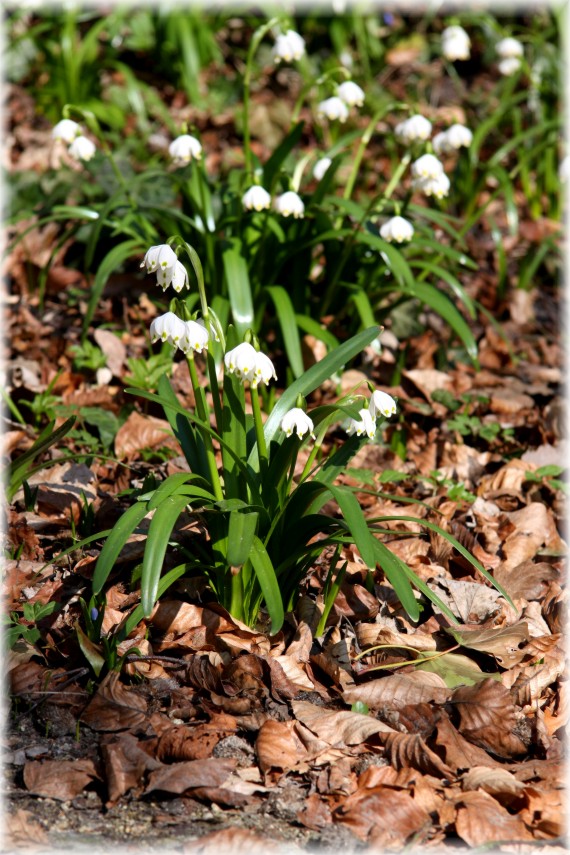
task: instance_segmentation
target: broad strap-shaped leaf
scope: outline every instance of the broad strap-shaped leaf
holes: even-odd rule
[[[158,390],[160,402],[163,406],[163,410],[176,438],[180,444],[185,457],[192,472],[199,474],[208,480],[209,476],[209,469],[203,441],[199,431],[194,429],[185,412],[182,408],[167,376],[163,375],[158,382]],[[179,407],[178,411],[174,410],[172,405]]]
[[[55,421],[51,421],[44,429],[30,449],[21,455],[8,466],[8,476],[7,497],[10,502],[30,471],[30,465],[34,459],[58,442],[74,427],[77,418],[73,416],[68,419],[58,428],[54,431]]]
[[[461,340],[472,360],[476,363],[478,354],[477,343],[469,326],[463,317],[449,298],[435,287],[427,283],[421,282],[415,282],[409,293],[419,299],[439,314],[449,325]]]
[[[254,302],[246,260],[243,256],[241,242],[238,238],[233,238],[222,254],[226,281],[231,307],[233,321],[236,327],[240,340],[248,329],[254,326]]]
[[[108,537],[98,558],[94,573],[92,584],[92,590],[96,595],[101,591],[121,551],[128,539],[148,512],[147,502],[137,502],[128,509],[118,520]]]
[[[271,634],[277,633],[283,624],[284,618],[284,611],[281,593],[273,565],[264,545],[258,537],[254,535],[250,556],[250,561],[258,580],[271,620]]]
[[[344,487],[329,485],[328,490],[338,505],[363,560],[369,569],[374,569],[377,563],[375,547],[375,539],[369,529],[361,507],[354,493],[350,490]]]
[[[248,513],[240,510],[232,510],[229,515],[227,559],[227,563],[232,567],[241,567],[250,557],[251,550],[257,527],[259,515],[256,511]]]
[[[381,541],[374,539],[377,562],[381,567],[398,597],[402,606],[406,611],[411,620],[418,620],[420,613],[419,605],[414,595],[412,587],[397,558]]]
[[[299,121],[276,149],[266,163],[263,169],[263,184],[265,188],[271,191],[274,181],[281,167],[289,154],[292,150],[300,141],[303,129],[304,121]]]
[[[141,239],[131,239],[122,242],[109,251],[100,263],[92,286],[89,300],[83,322],[83,334],[86,335],[88,329],[109,277],[121,263],[144,250],[144,246]]]
[[[300,339],[294,309],[288,292],[280,285],[266,287],[267,292],[273,301],[281,329],[284,344],[290,366],[296,379],[303,374],[304,367]]]
[[[144,616],[149,617],[158,595],[158,587],[165,554],[172,531],[181,513],[188,503],[188,496],[175,494],[167,497],[157,508],[151,521],[148,532],[143,561],[141,580],[141,600]]]

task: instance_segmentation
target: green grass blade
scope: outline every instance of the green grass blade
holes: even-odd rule
[[[414,595],[412,587],[408,578],[399,563],[396,556],[389,550],[387,546],[378,540],[374,539],[374,546],[376,553],[376,559],[394,590],[398,597],[403,608],[404,608],[411,620],[418,620],[420,613],[419,605]]]
[[[299,121],[276,149],[266,163],[263,169],[263,186],[270,191],[271,191],[275,179],[281,167],[289,154],[292,150],[300,141],[303,129],[304,121]]]
[[[254,315],[253,298],[247,265],[241,251],[241,242],[234,238],[229,247],[224,250],[223,255],[224,270],[231,307],[233,321],[241,341],[247,329],[253,327]]]
[[[303,375],[304,367],[301,346],[294,308],[288,293],[282,286],[277,285],[266,288],[273,301],[282,333],[285,348],[290,366],[296,379]]]
[[[250,561],[258,580],[271,620],[271,635],[277,633],[283,624],[284,618],[284,612],[282,598],[274,567],[262,541],[254,535],[250,556]]]
[[[30,465],[34,459],[58,442],[74,427],[77,418],[73,416],[66,420],[57,430],[53,431],[55,420],[49,423],[29,450],[21,455],[7,467],[8,473],[7,497],[9,502],[21,486],[29,470]]]
[[[328,490],[338,505],[363,560],[369,569],[374,569],[376,565],[375,539],[371,534],[361,507],[354,493],[342,487],[329,485]]]
[[[92,286],[90,296],[83,323],[83,337],[87,334],[91,322],[109,277],[121,263],[144,250],[144,245],[141,240],[134,239],[130,239],[119,244],[111,249],[103,259],[99,267]]]
[[[432,285],[425,283],[415,282],[410,292],[412,296],[416,297],[435,311],[446,321],[463,343],[469,355],[475,364],[477,364],[478,349],[477,344],[470,327],[448,297]]]
[[[144,554],[141,578],[141,600],[144,616],[148,617],[153,609],[158,593],[158,585],[162,570],[163,561],[171,534],[179,516],[188,503],[188,496],[170,495],[158,506],[150,523]]]
[[[102,589],[122,549],[130,536],[148,512],[147,502],[137,502],[126,511],[119,519],[115,525],[105,543],[97,561],[92,582],[92,589],[95,594],[99,593]]]

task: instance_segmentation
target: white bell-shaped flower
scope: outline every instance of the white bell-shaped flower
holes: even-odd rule
[[[570,155],[566,155],[561,161],[559,165],[558,173],[560,182],[565,184],[569,181],[570,177]]]
[[[271,379],[277,379],[277,377],[273,363],[266,355],[257,351],[256,356],[252,386],[257,386],[260,382],[267,385]]]
[[[78,123],[70,119],[63,119],[55,125],[51,133],[52,138],[56,140],[61,140],[70,145],[76,138],[82,134],[82,128]]]
[[[433,196],[437,198],[442,198],[448,195],[450,187],[450,181],[447,175],[443,173],[434,177],[418,177],[412,181],[413,189],[418,190],[428,197]]]
[[[204,350],[208,350],[209,340],[209,336],[205,326],[197,321],[188,320],[184,322],[185,331],[178,344],[179,348],[186,354],[191,351],[200,353]]]
[[[338,97],[342,99],[349,107],[357,106],[358,107],[362,106],[364,102],[365,94],[362,88],[354,82],[349,80],[350,81],[345,81],[338,86],[337,93]]]
[[[295,218],[302,218],[304,215],[304,205],[298,194],[293,191],[288,191],[277,197],[274,202],[274,206],[276,211],[285,217],[292,216]]]
[[[270,207],[271,203],[271,196],[264,188],[258,185],[254,185],[248,189],[242,198],[243,207],[247,210],[254,210],[259,212]]]
[[[446,28],[442,33],[442,53],[449,61],[453,62],[457,60],[465,60],[469,59],[471,42],[467,32],[460,26],[456,25]]]
[[[518,40],[512,37],[507,37],[498,42],[495,47],[496,52],[502,59],[515,57],[519,58],[524,55],[524,48],[522,43]]]
[[[96,152],[96,146],[92,141],[84,136],[77,136],[73,141],[69,147],[68,152],[74,159],[82,161],[90,161]]]
[[[372,395],[369,404],[369,410],[371,417],[375,420],[381,415],[385,417],[389,417],[396,414],[397,410],[396,401],[388,394],[380,390],[376,390]]]
[[[424,141],[430,138],[432,130],[432,126],[431,122],[421,115],[417,114],[410,117],[396,126],[395,131],[396,136],[403,142],[408,145],[418,141]]]
[[[439,177],[444,172],[442,163],[432,154],[424,154],[413,163],[411,168],[412,174],[414,178],[429,178],[434,179]]]
[[[339,120],[343,124],[348,117],[349,113],[346,103],[339,96],[333,96],[319,103],[317,107],[317,115],[320,119],[325,118],[331,121]]]
[[[521,61],[518,57],[512,56],[514,57],[506,57],[499,62],[498,67],[500,73],[504,76],[511,76],[518,71],[521,66]]]
[[[165,290],[171,284],[176,292],[180,292],[185,287],[189,287],[188,275],[185,267],[180,261],[176,260],[173,267],[167,267],[163,269],[159,267],[157,270],[157,284]]]
[[[152,321],[150,328],[150,336],[153,343],[159,340],[170,343],[176,348],[185,335],[186,331],[185,323],[172,312],[170,311]]]
[[[373,439],[376,433],[376,423],[371,414],[369,409],[364,408],[359,411],[360,420],[351,419],[346,432],[350,435],[355,434],[359,436],[365,434],[371,439]]]
[[[313,168],[313,176],[317,181],[321,181],[332,162],[331,158],[325,157],[319,159],[316,163]]]
[[[411,223],[406,219],[400,216],[394,216],[380,227],[380,236],[385,240],[389,242],[403,243],[412,239],[414,233],[414,229]]]
[[[305,53],[305,43],[303,38],[296,32],[289,29],[286,33],[279,34],[272,49],[272,53],[275,64],[283,61],[288,62],[295,60],[300,60]]]
[[[160,270],[164,271],[169,268],[174,268],[177,261],[177,257],[175,253],[169,245],[165,244],[162,245],[152,246],[147,252],[140,267],[146,267],[148,274]]]
[[[202,154],[202,147],[199,141],[194,137],[187,134],[183,134],[176,138],[169,146],[169,156],[176,162],[182,164],[186,164],[195,159],[200,161]]]
[[[432,143],[434,151],[438,155],[445,154],[449,152],[450,148],[447,137],[447,132],[443,131],[436,134],[433,138]]]
[[[308,433],[315,440],[314,429],[314,425],[312,419],[300,408],[295,407],[288,411],[283,418],[281,422],[281,428],[289,438],[295,431],[301,440]]]
[[[261,382],[266,384],[272,379],[278,379],[272,362],[265,354],[256,351],[251,344],[244,342],[225,354],[224,362],[228,374],[235,374],[242,382],[249,381],[254,388]]]
[[[462,147],[469,147],[473,139],[473,134],[468,128],[460,124],[451,125],[446,132],[447,142],[450,148],[456,150]]]

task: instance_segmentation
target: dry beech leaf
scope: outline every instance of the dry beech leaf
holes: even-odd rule
[[[307,675],[304,669],[297,660],[289,655],[282,655],[273,658],[280,665],[289,681],[291,685],[300,691],[314,691],[314,685]]]
[[[450,627],[445,630],[462,646],[482,652],[492,654],[503,667],[508,668],[519,663],[525,655],[525,651],[519,649],[519,645],[529,640],[529,628],[526,622],[522,621],[515,624],[495,629],[474,630],[462,627]]]
[[[25,852],[33,852],[37,849],[41,849],[48,844],[48,836],[43,828],[35,819],[32,813],[23,809],[19,808],[12,814],[5,814],[4,819],[6,824],[5,831],[4,845],[16,850],[25,847]]]
[[[524,823],[518,816],[512,815],[491,796],[484,792],[465,792],[458,800],[458,809],[455,824],[457,835],[470,846],[475,847],[500,841],[518,841],[531,840],[533,836]]]
[[[181,794],[187,790],[202,787],[220,787],[232,772],[236,764],[235,759],[210,758],[206,759],[175,763],[169,766],[165,766],[151,773],[148,786],[145,790],[145,794],[158,790],[171,793]]]
[[[428,832],[432,823],[428,812],[417,805],[409,792],[404,790],[395,790],[388,787],[381,787],[374,790],[360,791],[350,796],[346,800],[333,814],[334,821],[347,826],[354,835],[376,847],[384,847],[388,849],[400,849],[412,838],[416,844],[422,840],[422,831]]]
[[[162,633],[173,633],[177,635],[181,635],[192,629],[202,626],[204,622],[203,612],[203,608],[178,600],[166,600],[157,604],[153,610],[148,620]]]
[[[236,827],[232,827],[213,832],[202,837],[198,840],[184,844],[182,851],[183,855],[228,855],[229,852],[233,855],[284,855],[285,850],[277,842],[270,839],[266,836],[262,837],[247,829]],[[291,851],[287,846],[287,852]]]
[[[507,537],[503,545],[503,552],[506,557],[504,563],[507,568],[513,567],[535,556],[539,548],[545,543],[549,548],[561,549],[564,545],[556,530],[551,511],[542,502],[533,502],[520,510],[512,512],[507,515],[509,520],[515,527],[515,531]]]
[[[531,785],[524,788],[524,793],[527,801],[527,805],[520,815],[527,825],[538,832],[537,836],[553,837],[562,837],[566,831],[565,824],[565,802],[563,790],[546,791],[540,787]]]
[[[94,337],[97,344],[105,355],[107,362],[107,366],[115,377],[121,378],[122,374],[122,370],[126,359],[127,352],[124,344],[119,337],[109,330],[97,328],[94,333]]]
[[[519,796],[524,789],[524,784],[516,779],[512,773],[505,769],[486,766],[474,766],[462,776],[461,783],[464,791],[474,791],[480,789],[493,796],[500,802],[508,805],[513,801],[513,797]]]
[[[559,578],[560,574],[553,566],[545,562],[536,562],[532,560],[527,560],[513,567],[502,563],[496,568],[493,575],[496,581],[505,589],[512,599],[524,599],[530,601],[542,599],[546,592],[548,586],[548,582]]]
[[[330,809],[325,801],[316,793],[312,793],[305,801],[302,810],[298,811],[297,815],[297,820],[304,826],[310,829],[317,831],[332,823],[332,818]]]
[[[152,771],[161,767],[161,763],[142,749],[139,742],[133,734],[124,733],[116,737],[107,738],[101,745],[101,751],[105,767],[105,772],[108,794],[107,806],[114,804],[119,798],[130,790],[141,786],[144,773],[148,770]]]
[[[453,778],[453,772],[426,744],[423,738],[418,734],[391,733],[387,735],[384,741],[387,755],[392,765],[398,770],[403,768],[412,767],[427,774],[449,778]]]
[[[80,717],[81,721],[96,731],[118,731],[140,726],[147,719],[147,703],[145,699],[136,693],[133,689],[129,689],[120,682],[117,672],[111,672],[102,682],[97,692]]]
[[[499,592],[480,583],[466,582],[442,578],[427,584],[452,612],[457,617],[465,624],[472,623],[478,623],[495,614],[499,611],[500,607],[497,603],[497,599],[501,596]],[[440,614],[442,613],[435,604],[433,607],[435,612]]]
[[[393,675],[375,680],[368,683],[346,689],[343,693],[343,700],[348,704],[353,704],[358,701],[365,702],[371,709],[378,709],[385,706],[397,708],[410,704],[434,701],[438,703],[444,703],[451,694],[451,690],[446,687],[442,678],[434,674],[416,672],[414,676],[402,675]]]
[[[443,711],[436,727],[436,745],[443,749],[445,762],[456,772],[478,766],[500,767],[500,763],[490,756],[481,748],[468,742],[457,730],[449,718],[447,712]]]
[[[190,725],[174,725],[161,734],[157,747],[156,754],[160,761],[196,760],[208,758],[219,741],[237,730],[237,724],[234,717],[223,714],[214,715],[210,722]]]
[[[526,746],[513,732],[517,719],[513,699],[507,688],[493,679],[487,679],[478,684],[458,688],[454,691],[451,701],[459,712],[460,718],[460,732],[470,741],[502,757],[508,757],[518,754],[526,753]]]
[[[94,762],[89,759],[77,758],[73,760],[61,760],[29,761],[25,763],[23,775],[25,786],[30,793],[47,798],[51,798],[63,801],[72,800],[79,795],[92,780],[100,777]]]
[[[292,701],[292,709],[297,719],[319,737],[333,746],[350,746],[360,744],[373,734],[378,733],[394,733],[393,729],[384,723],[365,715],[348,711],[341,711],[337,712],[329,711],[305,701]]]
[[[281,722],[273,720],[268,720],[261,726],[256,742],[256,751],[261,771],[265,774],[271,769],[278,769],[282,771],[287,771],[295,766],[307,753],[301,742],[293,730],[293,722]]]
[[[173,437],[169,423],[165,420],[147,415],[141,415],[134,410],[118,431],[115,437],[114,448],[116,456],[120,459],[130,459],[137,455],[141,449],[170,446],[175,448],[179,446]]]

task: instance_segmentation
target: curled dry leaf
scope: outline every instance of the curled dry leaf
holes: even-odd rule
[[[210,757],[214,748],[219,741],[237,730],[237,723],[233,717],[223,714],[214,714],[210,722],[193,725],[174,725],[161,734],[157,749],[157,757],[162,761],[196,760]]]
[[[507,537],[503,545],[503,551],[506,557],[505,563],[508,568],[514,567],[535,556],[539,548],[544,544],[549,548],[561,551],[565,545],[559,536],[550,510],[540,502],[533,502],[520,510],[512,512],[507,515],[510,521],[515,527],[515,531]]]
[[[458,809],[455,823],[456,831],[459,837],[472,847],[480,846],[501,841],[519,841],[530,840],[534,837],[523,821],[517,815],[512,815],[491,796],[483,791],[465,793],[459,798]]]
[[[395,790],[388,787],[380,787],[370,791],[359,791],[348,798],[333,814],[334,821],[346,825],[359,839],[368,841],[376,847],[384,847],[388,849],[399,849],[412,839],[416,844],[422,840],[422,832],[427,833],[431,825],[430,814],[416,804],[410,792],[402,790]]]
[[[509,757],[526,752],[527,748],[520,738],[513,733],[517,720],[514,703],[511,695],[506,687],[492,679],[487,679],[473,686],[459,687],[453,694],[451,701],[459,712],[461,733],[470,741],[501,757]]]
[[[412,767],[427,774],[447,778],[453,778],[453,772],[426,744],[423,738],[418,734],[391,733],[387,735],[384,741],[387,755],[391,763],[397,770],[405,768]]]
[[[496,600],[501,596],[499,592],[480,583],[459,581],[451,579],[439,578],[428,585],[448,607],[456,617],[460,618],[463,623],[478,623],[497,613],[500,608]],[[433,607],[435,612],[440,614],[442,613],[435,604]]]
[[[143,415],[133,411],[118,431],[115,437],[114,449],[116,456],[120,459],[132,459],[143,449],[169,446],[173,448],[178,448],[177,442],[173,437],[169,423],[165,420],[147,415]]]
[[[462,646],[482,652],[492,654],[503,667],[508,668],[518,664],[525,655],[525,651],[519,649],[520,645],[529,640],[529,628],[526,622],[522,621],[510,626],[505,626],[498,629],[492,629],[474,630],[462,627],[450,627],[445,630]]]
[[[146,771],[152,771],[161,767],[161,763],[152,757],[141,747],[139,742],[133,734],[123,733],[116,737],[109,737],[102,744],[101,749],[105,770],[108,794],[107,808],[117,802],[120,797],[132,789],[142,786],[142,778]]]
[[[80,758],[72,760],[61,760],[29,761],[25,764],[23,774],[25,786],[29,792],[35,795],[65,801],[73,799],[81,793],[85,787],[95,779],[99,779],[100,775],[93,760]]]
[[[507,806],[513,803],[516,797],[520,795],[524,789],[524,784],[516,779],[512,773],[505,769],[486,766],[474,766],[462,776],[461,784],[464,791],[470,791],[481,790],[495,797],[498,801]]]
[[[111,672],[102,682],[96,694],[81,715],[80,719],[95,731],[119,731],[141,726],[147,718],[147,701],[133,690],[126,687],[120,682],[117,672]]]
[[[312,793],[305,801],[303,808],[297,814],[297,820],[304,826],[313,830],[318,831],[332,823],[332,818],[330,809],[324,800],[316,793]]]
[[[94,337],[97,344],[105,355],[107,361],[107,365],[114,376],[120,378],[122,374],[123,367],[125,363],[127,352],[124,344],[119,337],[109,330],[97,328],[94,333]]]
[[[446,712],[442,711],[436,727],[436,746],[442,750],[445,762],[456,772],[466,770],[476,766],[500,767],[500,763],[490,756],[481,748],[467,741],[455,728]]]
[[[319,737],[331,745],[343,747],[360,744],[373,734],[378,733],[394,733],[393,729],[384,723],[365,715],[348,711],[332,712],[305,701],[292,701],[292,709],[297,719]]]
[[[272,769],[278,769],[282,771],[286,771],[296,766],[299,761],[305,757],[307,752],[299,739],[293,731],[293,722],[281,722],[273,720],[268,720],[261,726],[256,742],[256,751],[261,771],[265,774]]]
[[[165,766],[151,773],[149,781],[145,794],[158,790],[176,794],[180,794],[189,789],[201,787],[220,787],[234,769],[236,761],[232,759],[211,758],[207,759],[175,763],[169,766]]]
[[[397,708],[411,704],[433,701],[443,704],[451,694],[442,678],[434,674],[417,672],[412,676],[396,674],[346,689],[343,693],[343,698],[346,703],[351,705],[359,701],[366,703],[371,709],[378,709],[382,707]]]
[[[493,575],[497,582],[505,589],[512,599],[541,600],[547,591],[548,582],[559,578],[559,571],[550,564],[543,562],[536,562],[530,559],[513,566],[502,562],[496,569]]]

